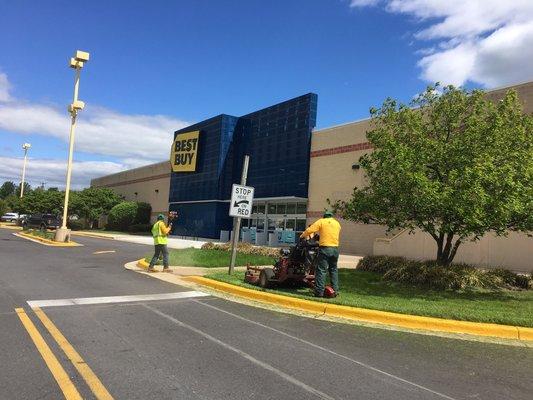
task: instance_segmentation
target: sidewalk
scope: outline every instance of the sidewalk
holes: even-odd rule
[[[149,236],[143,236],[124,234],[98,232],[72,231],[73,236],[74,235],[103,238],[133,243],[142,244],[153,246],[153,239]],[[175,249],[195,248],[200,249],[202,245],[208,242],[208,240],[194,240],[177,238],[170,236],[168,239],[168,248]],[[341,254],[338,261],[338,267],[340,268],[355,269],[363,256],[358,256]],[[219,242],[216,240],[211,240],[214,242]]]

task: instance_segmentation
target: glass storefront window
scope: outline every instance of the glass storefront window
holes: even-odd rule
[[[277,204],[276,211],[277,214],[286,214],[286,204]]]
[[[295,219],[288,219],[286,220],[286,224],[285,226],[287,230],[295,230]]]
[[[265,212],[265,204],[258,204],[257,207],[257,213],[260,214],[264,214]]]
[[[257,205],[253,205],[252,210],[252,214],[257,214]]]
[[[285,220],[281,218],[277,219],[276,220],[276,228],[279,229],[284,229]]]
[[[299,214],[306,214],[306,211],[307,207],[306,203],[297,203],[297,208],[296,213]]]
[[[296,212],[296,203],[288,203],[287,205],[286,214],[295,214]]]
[[[251,227],[257,227],[257,219],[252,219],[251,222]]]
[[[274,204],[268,204],[268,214],[276,214],[276,205]]]
[[[276,226],[276,221],[274,219],[270,219],[269,217],[268,222],[268,230],[270,231],[274,231]]]
[[[306,228],[306,219],[297,219],[296,222],[296,231],[304,231]]]
[[[257,222],[257,229],[262,231],[263,230],[265,229],[264,220],[265,219],[258,219]]]

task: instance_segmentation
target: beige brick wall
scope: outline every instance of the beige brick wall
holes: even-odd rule
[[[134,201],[146,202],[152,205],[152,220],[158,213],[168,213],[168,206],[170,179],[170,165],[169,161],[163,162],[125,171],[91,180],[91,186],[98,187],[108,187],[114,190],[116,193],[124,196],[127,201]]]
[[[366,136],[366,132],[372,129],[370,120],[366,119],[313,132],[311,150],[308,207],[308,224],[316,220],[328,206],[327,199],[332,201],[349,199],[354,187],[360,187],[365,184],[364,172],[360,169],[356,170],[352,169],[352,165],[358,162],[361,155],[371,151]],[[383,226],[358,224],[346,221],[340,221],[343,228],[341,238],[341,252],[353,254],[373,254],[373,245],[375,238],[386,237],[386,230]],[[525,113],[533,113],[533,81],[523,84],[499,89],[489,92],[486,96],[495,101],[502,98],[506,91],[512,88],[517,91]],[[499,239],[496,243],[503,249],[512,249],[513,245],[502,245],[501,240],[517,240],[514,235],[507,239]]]

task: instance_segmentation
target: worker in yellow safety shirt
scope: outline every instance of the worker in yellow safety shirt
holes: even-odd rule
[[[154,239],[155,252],[153,257],[149,265],[148,272],[155,272],[154,266],[162,253],[163,259],[163,266],[164,264],[163,272],[171,272],[169,268],[168,251],[167,245],[168,241],[167,239],[168,235],[172,228],[172,222],[167,226],[164,221],[164,214],[159,214],[156,221],[153,226],[151,230],[152,235]]]
[[[317,262],[315,274],[315,280],[314,295],[317,297],[324,297],[326,274],[328,271],[330,278],[332,287],[334,291],[334,297],[339,293],[337,264],[339,256],[339,240],[341,227],[338,221],[334,219],[332,211],[326,211],[321,219],[318,220],[307,228],[299,237],[304,238],[308,237],[314,233],[319,233],[319,249],[317,257]]]

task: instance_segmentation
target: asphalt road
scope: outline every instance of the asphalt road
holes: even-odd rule
[[[10,230],[0,229],[0,399],[44,399],[79,398],[67,390],[72,387],[83,399],[105,398],[105,392],[116,399],[453,399],[531,399],[533,395],[531,372],[533,364],[533,349],[444,338],[322,321],[259,309],[209,296],[188,298],[190,289],[167,283],[123,268],[124,263],[141,257],[150,247],[142,245],[88,238],[75,238],[85,246],[73,248],[51,248],[15,237]],[[72,305],[52,306],[45,302],[37,303],[57,330],[49,328],[26,301],[91,298],[71,301]],[[173,292],[174,299],[156,300],[92,299],[104,296],[155,295]],[[22,323],[25,315],[51,351],[43,356],[29,333],[33,330]],[[59,370],[67,372],[61,386],[54,378]],[[49,365],[54,355],[60,366]],[[72,356],[72,349],[81,359]],[[55,341],[59,334],[64,340]]]

